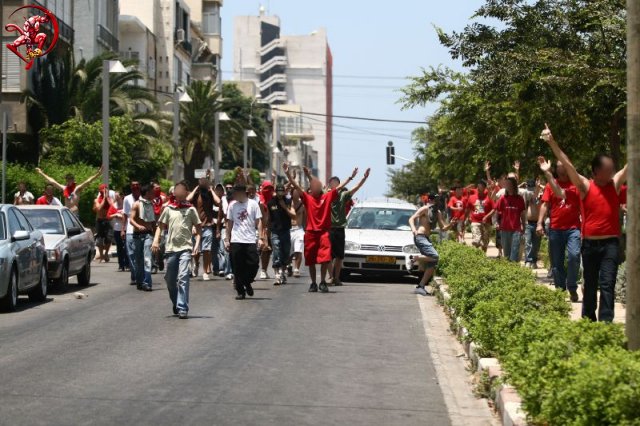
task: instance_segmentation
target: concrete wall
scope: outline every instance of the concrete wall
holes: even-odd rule
[[[88,60],[102,52],[102,48],[98,44],[97,39],[98,9],[98,3],[94,0],[74,0],[74,28],[75,32],[74,51],[75,58],[77,64],[83,58]]]

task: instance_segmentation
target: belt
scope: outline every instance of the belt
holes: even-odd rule
[[[583,240],[583,244],[587,242],[589,246],[590,245],[600,246],[614,242],[620,242],[619,237],[610,237],[612,238],[598,239],[592,239],[584,238]]]
[[[139,238],[145,236],[150,235],[153,233],[150,231],[148,232],[135,232],[132,234],[134,238]]]

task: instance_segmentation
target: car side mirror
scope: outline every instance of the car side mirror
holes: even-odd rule
[[[30,235],[29,231],[21,230],[17,231],[13,234],[12,239],[13,242],[18,241],[22,241],[30,239]]]
[[[83,231],[81,228],[77,227],[72,227],[67,229],[67,235],[70,237],[76,236],[81,234]]]

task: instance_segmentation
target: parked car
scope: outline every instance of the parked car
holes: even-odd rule
[[[418,208],[414,205],[401,200],[384,198],[368,200],[357,204],[350,211],[345,232],[345,257],[343,265],[342,279],[348,279],[349,274],[356,273],[363,275],[374,276],[392,275],[403,276],[417,272],[417,265],[408,271],[406,267],[406,257],[420,253],[413,241],[413,234],[409,225],[409,220]]]
[[[35,230],[20,210],[13,206],[0,204],[0,309],[7,311],[15,310],[19,294],[27,293],[30,299],[36,301],[42,301],[46,300],[48,283],[47,272],[47,256],[42,232]]]
[[[49,278],[55,285],[63,287],[67,285],[70,277],[76,275],[80,286],[89,286],[91,275],[91,263],[95,255],[95,245],[93,233],[84,227],[79,220],[68,208],[61,206],[44,206],[27,205],[19,207],[34,227],[43,233],[47,253]]]

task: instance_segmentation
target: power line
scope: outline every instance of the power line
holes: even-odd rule
[[[332,78],[358,79],[384,80],[408,80],[412,77],[404,76],[405,77],[397,76],[391,76],[369,75],[354,75],[336,74],[332,74]],[[325,76],[322,74],[314,73],[310,72],[306,73],[294,70],[291,74],[295,75],[312,76]],[[234,71],[222,70],[222,74],[234,74]],[[240,71],[236,74],[242,74]]]
[[[271,109],[276,111],[290,113],[296,113],[302,115],[329,117],[343,119],[358,120],[380,122],[402,123],[405,124],[417,124],[424,125],[427,124],[423,121],[400,120],[394,119],[389,119],[366,117],[351,116],[339,115],[331,115],[319,113],[305,112],[295,112],[284,110],[279,109],[276,107],[272,106]]]

